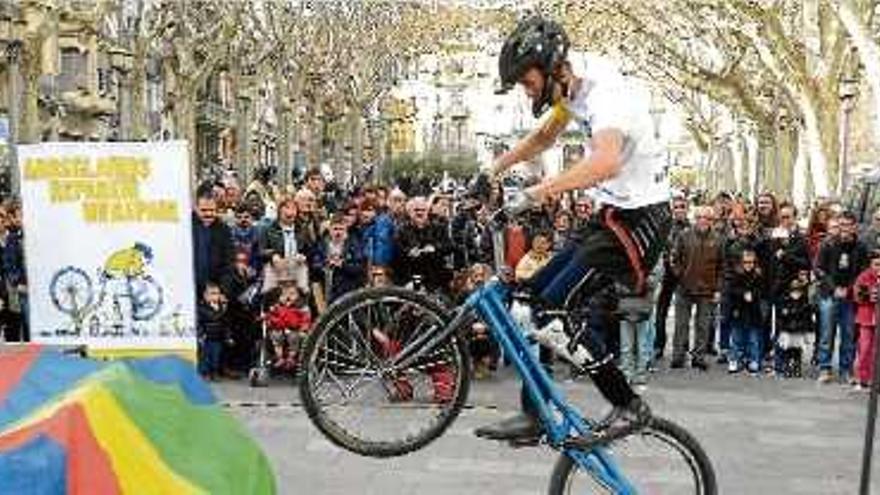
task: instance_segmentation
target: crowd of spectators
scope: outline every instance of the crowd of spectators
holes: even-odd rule
[[[710,204],[690,205],[685,198],[675,198],[672,205],[675,222],[669,250],[661,269],[656,312],[658,334],[665,333],[664,316],[674,299],[675,323],[670,367],[674,369],[688,366],[704,370],[710,365],[707,355],[717,356],[717,362],[726,364],[729,372],[766,373],[781,377],[798,377],[815,374],[821,383],[837,381],[862,389],[870,383],[873,371],[873,343],[880,257],[880,210],[874,216],[870,225],[860,227],[854,214],[835,202],[818,201],[804,215],[789,201],[778,202],[772,194],[762,194],[752,203],[722,193]],[[658,356],[663,354],[665,337],[657,335],[656,348]],[[691,343],[691,318],[694,311],[693,339]]]
[[[621,325],[614,286],[590,301],[590,327],[620,358],[625,373],[637,384],[645,383],[649,372],[661,367],[705,370],[713,364],[724,365],[730,373],[771,374],[780,377],[816,376],[823,383],[838,381],[863,389],[871,380],[875,305],[880,274],[880,211],[870,225],[860,228],[853,214],[831,201],[817,201],[806,213],[766,192],[752,201],[724,193],[707,201],[679,195],[670,202],[674,222],[665,256],[650,276],[651,319],[645,325]],[[206,281],[216,281],[231,302],[229,310],[246,315],[240,295],[257,281],[264,292],[283,283],[296,285],[312,318],[345,293],[375,282],[409,285],[454,304],[500,268],[516,280],[525,282],[592,219],[598,208],[587,195],[556,197],[509,221],[496,233],[490,224],[490,214],[500,203],[504,190],[496,189],[489,198],[472,198],[458,189],[436,186],[414,191],[405,187],[365,186],[345,193],[328,191],[322,174],[312,169],[300,187],[281,192],[257,183],[241,194],[234,186],[213,184],[199,190],[194,225],[196,276],[200,294]],[[471,341],[477,377],[489,376],[504,360],[484,325],[477,323]],[[247,316],[239,316],[231,337],[228,370],[247,364],[246,352],[253,347]],[[541,360],[551,361],[545,350]]]
[[[317,169],[308,171],[300,185],[281,189],[263,177],[242,190],[235,182],[215,181],[198,187],[193,214],[194,273],[197,291],[202,372],[207,376],[238,376],[254,364],[255,341],[261,337],[260,317],[304,332],[326,307],[345,293],[369,285],[408,285],[454,305],[501,268],[506,276],[525,283],[601,209],[586,194],[553,198],[493,230],[489,214],[502,203],[503,187],[493,188],[486,197],[474,197],[454,185],[402,181],[395,186],[365,186],[343,191],[328,183]],[[704,370],[722,364],[731,373],[771,374],[780,377],[814,376],[822,383],[837,381],[861,389],[869,384],[873,375],[873,343],[880,268],[880,211],[865,225],[859,225],[854,214],[833,201],[816,201],[806,212],[765,192],[752,201],[724,192],[709,200],[679,195],[670,201],[673,223],[665,256],[649,277],[650,320],[646,325],[621,325],[614,286],[590,301],[590,327],[620,359],[626,374],[636,383],[644,383],[649,372],[662,368]],[[6,341],[28,340],[27,292],[20,205],[12,202],[0,205],[0,325]],[[504,361],[486,326],[478,323],[470,334],[477,377],[490,376]],[[294,341],[289,332],[271,334],[274,345]],[[279,349],[277,366],[290,366],[292,357]],[[276,294],[270,306],[258,295]]]

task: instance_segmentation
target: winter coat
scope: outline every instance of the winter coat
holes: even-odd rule
[[[412,223],[408,223],[401,228],[398,238],[398,244],[400,251],[400,281],[405,282],[411,281],[414,275],[420,275],[424,284],[431,289],[446,289],[452,278],[452,272],[446,267],[446,257],[450,252],[450,244],[446,231],[442,225],[430,223],[422,227],[418,227]]]
[[[217,220],[208,227],[204,227],[200,220],[193,214],[192,226],[193,246],[193,254],[196,289],[198,294],[202,293],[207,282],[212,281],[220,283],[227,279],[232,269],[234,252],[231,234],[227,226],[222,221]],[[229,291],[224,287],[224,293]]]
[[[230,229],[233,246],[236,252],[243,251],[248,254],[251,266],[256,269],[260,268],[261,264],[260,256],[258,256],[258,243],[259,239],[256,227],[252,225],[250,227],[244,228],[234,225]]]
[[[760,327],[763,323],[763,317],[761,307],[761,301],[764,295],[765,285],[763,277],[759,271],[746,272],[738,269],[731,276],[727,283],[732,321],[742,325],[747,325],[753,327]]]
[[[807,288],[801,289],[791,289],[785,292],[781,299],[781,303],[779,313],[779,323],[781,332],[792,334],[805,334],[813,332],[813,319],[814,309],[809,300],[809,296]],[[795,294],[800,294],[796,298]]]
[[[857,240],[846,242],[838,240],[828,240],[821,246],[817,262],[816,273],[819,283],[820,295],[824,297],[832,297],[835,288],[842,287],[851,288],[858,276],[868,266],[868,256],[864,244]],[[852,291],[849,290],[846,297],[852,301]]]
[[[282,305],[279,304],[273,307],[266,316],[266,321],[267,325],[270,330],[292,330],[306,332],[311,325],[311,316],[308,308],[301,308]]]
[[[395,251],[394,247],[395,226],[390,216],[385,213],[380,213],[368,224],[363,226],[360,232],[360,240],[363,251],[363,257],[372,265],[388,266],[393,262]]]
[[[691,297],[710,298],[721,289],[722,267],[722,239],[711,230],[703,233],[699,232],[694,228],[689,228],[678,237],[671,261],[675,272],[680,277],[680,286],[686,295]]]
[[[2,276],[11,287],[27,284],[25,264],[23,233],[21,229],[17,229],[8,231],[2,250],[0,261],[2,265]]]
[[[669,249],[664,252],[664,264],[668,272],[673,271],[671,265],[671,259],[672,249],[676,246],[679,236],[684,232],[690,229],[691,225],[688,220],[674,220],[672,222],[667,240],[667,245]]]
[[[270,224],[267,228],[262,231],[259,241],[259,254],[264,264],[269,263],[274,255],[278,255],[284,258],[285,250],[284,233],[283,228],[277,220]],[[296,252],[304,256],[308,256],[314,248],[314,244],[311,240],[309,235],[298,225],[294,223],[294,237],[296,241]]]
[[[759,262],[767,278],[769,295],[779,298],[783,297],[784,293],[801,270],[809,270],[811,266],[806,237],[799,231],[795,230],[786,238],[774,238],[771,231],[760,238],[758,248]]]
[[[877,292],[880,287],[880,277],[875,270],[869,268],[862,271],[857,278],[853,290],[855,300],[857,304],[856,315],[856,324],[860,326],[874,326],[876,322],[877,298]]]
[[[328,271],[332,271],[330,278],[332,287],[323,287],[329,303],[347,292],[355,290],[364,286],[366,282],[366,264],[362,251],[355,240],[347,238],[342,249],[342,267],[330,267],[328,264],[331,242],[329,238],[322,241],[319,247],[313,251],[310,261],[310,274],[313,282],[325,284],[328,279]]]
[[[723,253],[723,276],[725,281],[729,281],[734,275],[738,269],[742,260],[742,253],[747,249],[756,250],[758,241],[754,235],[740,235],[733,232],[724,238]]]
[[[480,224],[471,212],[461,212],[453,218],[450,229],[453,253],[454,266],[456,270],[466,269],[476,263],[492,263],[493,257],[491,230],[485,225]]]
[[[225,341],[229,336],[229,329],[226,317],[226,307],[220,304],[216,309],[203,301],[198,305],[197,314],[198,332],[199,338],[203,338],[209,341]]]

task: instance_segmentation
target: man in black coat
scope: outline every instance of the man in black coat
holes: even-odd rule
[[[776,328],[778,333],[782,299],[803,266],[809,266],[810,260],[807,239],[797,225],[797,208],[789,203],[782,203],[778,209],[778,225],[771,229],[764,229],[759,241],[758,254],[762,270],[765,275],[766,291],[763,303],[765,310],[764,344],[762,348],[766,354],[771,348],[771,343],[775,345],[776,335],[771,339],[771,329]],[[779,372],[782,360],[774,359],[774,369]],[[775,349],[774,356],[781,356],[781,349]],[[775,324],[773,317],[773,308],[775,308],[776,318]]]
[[[310,274],[313,282],[322,286],[326,302],[330,303],[346,293],[366,286],[366,261],[355,239],[350,238],[346,227],[344,215],[336,214],[331,219],[329,232],[325,239],[312,251],[310,258]]]
[[[264,273],[265,291],[274,288],[280,278],[293,277],[302,291],[310,291],[308,280],[308,258],[315,246],[315,234],[309,231],[308,225],[310,220],[300,222],[300,211],[295,198],[285,197],[280,200],[278,206],[278,218],[263,231],[258,242],[260,255],[266,269]]]
[[[836,238],[826,240],[820,249],[815,269],[817,279],[819,283],[819,327],[818,360],[820,371],[819,381],[825,383],[832,380],[832,365],[836,336],[839,332],[839,347],[838,352],[839,378],[844,384],[848,381],[855,356],[855,344],[854,325],[855,307],[852,287],[860,272],[868,266],[869,260],[866,247],[857,237],[856,217],[850,212],[844,212],[839,218],[840,231]]]
[[[810,261],[806,238],[797,225],[797,210],[795,206],[789,203],[784,203],[779,207],[778,220],[778,226],[765,234],[761,241],[763,250],[759,248],[759,256],[763,261],[763,270],[767,277],[768,288],[771,292],[770,297],[778,299],[786,292],[792,281],[796,278],[801,267],[810,265]]]
[[[195,278],[195,286],[197,297],[204,292],[205,285],[209,280],[218,281],[226,280],[232,271],[234,249],[230,230],[217,216],[217,204],[210,187],[200,187],[197,193],[196,206],[193,213],[192,226],[193,254]]]
[[[667,341],[666,321],[672,298],[679,284],[679,278],[672,269],[670,256],[667,252],[663,258],[663,272],[660,289],[656,304],[656,319],[655,350],[659,358],[663,356]],[[688,200],[683,197],[675,197],[671,203],[673,222],[667,245],[674,246],[680,233],[687,229],[690,225],[688,218]]]
[[[447,269],[445,261],[447,255],[451,250],[451,245],[445,227],[430,221],[427,201],[421,198],[412,199],[411,219],[400,229],[397,240],[400,254],[400,278],[403,283],[412,282],[415,276],[421,277],[421,281],[428,290],[435,291],[446,291],[452,278],[452,271]]]

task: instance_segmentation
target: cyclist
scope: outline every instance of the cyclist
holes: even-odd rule
[[[576,237],[530,280],[529,287],[538,308],[535,312],[538,329],[548,323],[549,316],[541,317],[546,310],[566,308],[574,294],[582,302],[611,284],[616,284],[639,296],[645,292],[645,279],[662,252],[671,224],[668,203],[670,196],[662,150],[654,137],[653,125],[647,108],[639,108],[615,85],[574,74],[567,56],[569,41],[563,29],[555,22],[536,16],[521,22],[507,39],[500,54],[499,67],[503,93],[520,84],[531,101],[536,118],[549,111],[549,116],[511,150],[499,156],[485,172],[496,176],[517,163],[528,161],[551,146],[572,121],[589,139],[590,154],[561,173],[515,195],[508,204],[508,210],[521,212],[553,195],[579,189],[589,189],[595,200],[603,205],[596,220],[581,227]],[[622,424],[638,426],[650,419],[650,412],[602,347],[589,333],[568,328],[572,339],[582,344],[591,356],[586,368],[600,392],[615,407],[603,426]],[[537,438],[541,433],[535,407],[523,392],[523,413],[495,424],[478,428],[475,435],[494,440],[524,440]]]
[[[152,248],[142,243],[137,242],[131,247],[119,250],[110,255],[105,262],[102,275],[107,279],[119,278],[122,279],[130,279],[143,277],[146,273],[146,266],[153,261],[153,253]]]

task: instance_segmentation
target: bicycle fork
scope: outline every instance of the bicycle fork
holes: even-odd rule
[[[577,438],[589,435],[590,426],[575,408],[569,405],[541,363],[530,351],[530,344],[522,331],[509,314],[497,289],[488,287],[475,294],[472,304],[483,319],[488,323],[493,335],[514,363],[530,398],[536,406],[541,422],[544,426],[549,444],[570,457],[583,469],[591,473],[616,494],[628,495],[636,492],[609,453],[603,447],[584,452],[578,445]],[[570,435],[573,431],[576,435],[574,440]]]

